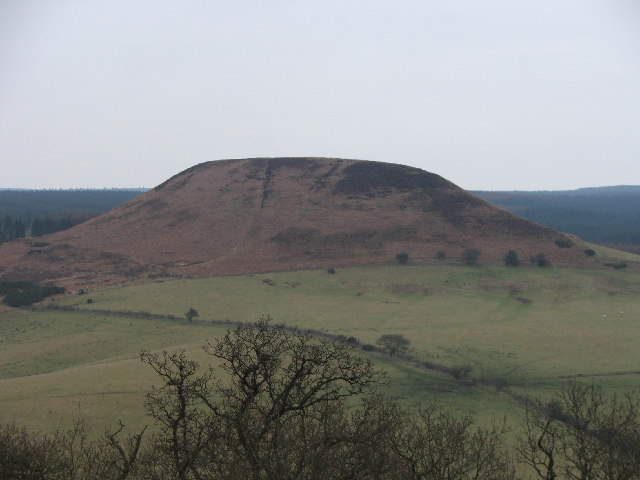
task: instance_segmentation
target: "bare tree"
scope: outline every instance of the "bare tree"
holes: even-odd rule
[[[104,439],[90,440],[89,431],[84,421],[76,419],[69,429],[57,431],[50,435],[40,434],[32,434],[11,424],[0,427],[0,478],[5,479],[28,480],[83,480],[91,478],[97,480],[124,480],[130,477],[136,464],[144,429],[139,433],[128,437],[122,442],[118,437],[123,431],[125,427],[121,422],[115,432],[106,431]]]
[[[213,472],[217,478],[291,479],[298,478],[340,478],[333,474],[327,475],[328,469],[341,468],[336,461],[348,436],[337,427],[346,425],[342,400],[365,392],[379,378],[370,361],[352,355],[353,348],[350,344],[318,341],[304,333],[271,323],[270,318],[263,318],[255,324],[238,327],[216,342],[207,344],[204,350],[218,361],[226,375],[219,379],[214,366],[202,373],[196,363],[187,359],[184,354],[143,354],[142,359],[158,373],[164,383],[147,396],[148,411],[164,428],[165,450],[170,454],[175,475],[181,480],[205,478],[204,472]]]
[[[494,425],[488,429],[474,426],[470,416],[457,416],[431,403],[418,407],[402,407],[395,401],[377,397],[365,401],[362,409],[354,414],[354,421],[357,426],[358,437],[363,441],[356,445],[355,451],[365,450],[363,454],[354,457],[363,459],[367,467],[358,471],[366,476],[356,475],[352,478],[363,478],[417,480],[505,480],[514,478],[514,471],[505,442],[505,428],[504,423]]]
[[[199,316],[199,312],[195,309],[191,307],[188,311],[184,314],[187,321],[190,323],[194,320],[193,319]]]
[[[410,341],[403,336],[399,334],[384,334],[377,339],[376,344],[380,345],[391,356],[397,353],[403,353],[407,351],[409,347]]]
[[[545,405],[538,401],[528,404],[523,425],[523,433],[517,440],[515,446],[516,454],[522,462],[531,467],[541,480],[557,480],[557,465],[560,431],[559,425],[549,416]]]
[[[632,394],[605,396],[601,388],[595,385],[586,386],[571,382],[558,396],[557,400],[546,404],[535,402],[529,406],[523,432],[516,445],[516,451],[519,458],[534,469],[540,479],[547,480],[561,479],[580,480],[631,480],[640,478],[640,401],[637,396]]]
[[[199,372],[197,362],[187,359],[184,351],[171,354],[164,352],[160,354],[143,351],[140,359],[151,366],[158,375],[162,383],[146,396],[146,405],[148,414],[157,421],[161,428],[161,434],[155,438],[154,447],[159,452],[163,452],[170,458],[175,474],[179,480],[186,480],[190,478],[200,478],[197,467],[199,454],[207,447],[210,437],[209,418],[202,409],[203,400],[211,391],[209,374]]]

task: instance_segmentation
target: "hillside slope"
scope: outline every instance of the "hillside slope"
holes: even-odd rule
[[[208,162],[190,168],[114,210],[71,229],[40,239],[11,242],[0,247],[0,272],[4,278],[55,279],[60,283],[76,286],[115,283],[131,278],[183,275],[205,277],[318,267],[382,264],[393,262],[397,252],[407,252],[412,261],[432,260],[441,251],[451,259],[459,259],[465,248],[475,248],[481,251],[480,262],[500,262],[508,249],[515,249],[523,260],[542,252],[556,265],[576,264],[588,261],[581,248],[559,248],[555,241],[566,237],[551,229],[529,222],[472,195],[439,176],[416,168],[377,162],[320,158],[259,158]]]

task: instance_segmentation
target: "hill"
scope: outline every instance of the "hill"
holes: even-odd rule
[[[397,253],[406,252],[414,263],[437,258],[459,259],[466,248],[479,249],[481,262],[501,262],[508,250],[515,249],[523,260],[542,252],[555,265],[580,265],[588,261],[578,240],[525,220],[468,193],[439,176],[416,168],[387,163],[323,158],[258,158],[209,162],[193,167],[107,213],[68,230],[44,237],[35,243],[30,238],[0,245],[0,268],[4,279],[55,280],[69,286],[109,284],[131,279],[165,276],[191,276],[202,277],[338,266],[377,265],[393,262]]]
[[[490,192],[482,191],[472,192],[480,197],[527,219],[545,225],[563,232],[574,234],[588,241],[602,244],[640,254],[640,186],[614,186],[612,187],[584,188],[568,191],[542,191],[522,192],[518,191]]]

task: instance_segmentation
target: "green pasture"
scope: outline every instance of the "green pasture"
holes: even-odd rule
[[[135,426],[144,424],[144,394],[155,380],[151,371],[137,359],[141,349],[186,349],[196,360],[207,361],[199,346],[225,331],[221,328],[194,323],[138,318],[90,311],[136,311],[181,316],[191,307],[199,311],[199,320],[255,321],[260,315],[270,315],[277,322],[358,338],[362,343],[373,343],[383,333],[398,333],[410,338],[413,356],[451,367],[465,365],[472,367],[469,380],[459,381],[450,376],[423,370],[376,355],[370,356],[389,373],[383,391],[411,403],[432,398],[455,409],[470,411],[483,421],[508,415],[516,424],[521,411],[511,393],[546,397],[570,379],[599,382],[614,390],[640,385],[640,274],[626,271],[599,271],[529,268],[471,267],[438,265],[338,269],[334,275],[320,270],[220,278],[166,280],[132,286],[63,295],[52,303],[77,308],[79,312],[15,310],[0,313],[0,422],[15,420],[32,428],[51,429],[75,416],[84,416],[101,425],[121,419]]]
[[[357,337],[364,343],[373,343],[383,333],[400,333],[410,339],[416,356],[448,365],[471,364],[476,375],[499,376],[519,385],[573,375],[599,375],[640,370],[640,363],[633,352],[640,338],[640,276],[629,272],[525,268],[465,267],[442,266],[423,267],[406,266],[339,270],[333,275],[320,270],[197,280],[173,280],[89,293],[94,303],[87,305],[85,296],[67,296],[58,302],[80,308],[143,311],[181,316],[190,307],[197,309],[202,319],[248,321],[270,314],[277,322]]]

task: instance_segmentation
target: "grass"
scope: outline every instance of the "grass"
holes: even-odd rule
[[[334,276],[322,271],[305,271],[206,279],[170,280],[91,292],[87,295],[63,295],[54,303],[84,309],[143,311],[181,316],[191,307],[199,310],[199,319],[253,321],[263,314],[271,315],[277,322],[360,338],[362,343],[373,343],[383,333],[399,333],[410,339],[413,356],[448,366],[469,365],[473,379],[502,382],[507,388],[502,392],[488,385],[465,385],[446,375],[422,370],[373,356],[390,374],[384,391],[411,403],[431,397],[458,410],[472,411],[483,421],[507,414],[517,419],[520,411],[508,392],[547,396],[570,378],[600,382],[615,390],[639,385],[640,300],[640,274],[624,271],[598,271],[525,268],[468,267],[439,265],[338,269]],[[120,418],[137,426],[144,422],[143,397],[155,378],[138,360],[139,349],[185,349],[193,356],[205,360],[198,347],[224,330],[211,326],[83,312],[13,311],[0,313],[0,421],[17,420],[32,427],[52,427],[78,413],[105,424]]]

